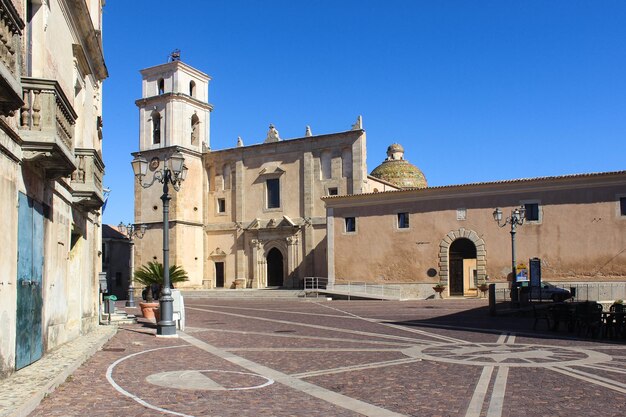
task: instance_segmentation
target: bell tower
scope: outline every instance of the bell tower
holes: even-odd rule
[[[141,70],[142,80],[142,98],[136,101],[140,115],[140,151],[176,146],[198,152],[202,152],[210,148],[210,114],[213,109],[212,105],[208,103],[209,76],[179,60],[179,55],[172,54],[171,62]]]
[[[174,52],[167,63],[141,70],[142,82],[142,97],[135,102],[139,110],[139,150],[134,156],[139,154],[149,162],[149,170],[142,182],[147,185],[162,173],[167,160],[177,151],[182,153],[187,175],[177,191],[170,184],[168,193],[171,197],[169,215],[169,264],[183,267],[189,275],[189,281],[179,284],[181,288],[202,288],[205,273],[203,264],[204,252],[204,231],[203,227],[205,172],[202,155],[210,150],[210,115],[213,107],[208,101],[208,88],[210,76],[180,61],[180,53]],[[135,264],[138,268],[150,261],[162,262],[163,204],[162,200],[163,186],[156,180],[151,186],[143,187],[135,180],[135,224],[144,224],[148,227],[143,238],[135,240]]]

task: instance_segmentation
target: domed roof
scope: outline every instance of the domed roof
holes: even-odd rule
[[[374,177],[391,183],[401,188],[427,188],[427,182],[425,177],[421,170],[414,165],[405,160],[403,156],[404,152],[404,148],[400,144],[394,143],[387,148],[387,159],[380,165],[373,170],[370,175]]]

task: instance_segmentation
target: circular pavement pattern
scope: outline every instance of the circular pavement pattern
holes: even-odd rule
[[[470,343],[464,344],[443,344],[432,346],[417,346],[402,350],[402,353],[410,357],[434,361],[480,366],[532,367],[570,366],[575,365],[590,364],[611,361],[611,357],[603,353],[584,349],[531,344]]]
[[[261,375],[251,373],[220,370],[187,370],[185,371],[175,371],[165,372],[149,375],[146,379],[149,383],[160,386],[172,389],[209,390],[212,391],[245,390],[262,388],[274,383],[274,381]],[[227,374],[237,377],[226,386],[219,382],[220,374]],[[251,379],[260,382],[255,385],[246,385]]]

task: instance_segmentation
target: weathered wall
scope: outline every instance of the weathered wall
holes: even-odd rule
[[[526,262],[533,257],[541,257],[543,278],[549,280],[626,280],[626,218],[619,215],[619,196],[626,188],[626,173],[594,176],[539,180],[452,187],[326,199],[328,206],[333,208],[334,267],[336,280],[355,280],[373,282],[435,282],[440,278],[427,276],[427,271],[431,268],[438,270],[440,275],[447,265],[441,265],[441,244],[450,232],[474,232],[484,243],[486,254],[486,272],[492,280],[505,281],[511,269],[511,249],[510,226],[499,228],[494,221],[492,213],[495,207],[502,207],[504,216],[524,202],[535,201],[540,204],[540,222],[528,222],[518,227],[516,237],[518,262]],[[410,212],[410,229],[397,229],[397,212]],[[345,233],[344,218],[350,216],[357,217],[357,233]],[[457,220],[457,209],[466,209],[466,220]]]

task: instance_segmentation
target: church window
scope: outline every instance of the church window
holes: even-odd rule
[[[160,95],[164,94],[164,79],[162,78],[161,77],[158,81],[158,95]]]
[[[194,81],[191,81],[189,85],[189,94],[191,97],[195,97],[196,91],[195,92],[196,86],[196,85]]]
[[[191,143],[192,145],[196,145],[198,144],[199,132],[199,119],[198,117],[195,113],[191,118]]]
[[[341,160],[342,164],[342,176],[346,178],[348,178],[352,177],[352,154],[351,150],[346,148],[342,152],[342,156]]]
[[[226,202],[224,198],[218,198],[217,201],[217,212],[220,213],[225,213],[226,211]]]
[[[338,188],[336,187],[330,187],[332,188],[328,188],[328,195],[333,196],[338,195]]]
[[[160,144],[161,142],[161,118],[160,114],[156,111],[153,111],[151,116],[152,120],[152,143],[155,144]]]
[[[320,158],[321,168],[321,179],[330,179],[332,175],[332,166],[331,153],[328,151],[323,151]]]
[[[229,190],[231,187],[231,169],[229,164],[227,164],[223,166],[223,173],[222,177],[223,181],[222,186],[222,190]]]
[[[408,229],[409,227],[409,213],[407,212],[400,212],[402,213],[397,213],[397,227],[400,229]]]
[[[540,210],[539,203],[533,202],[527,202],[523,204],[525,208],[525,219],[530,222],[539,222],[540,220]]]
[[[344,222],[345,220],[345,232],[348,233],[355,233],[356,231],[356,218],[354,217],[345,217]]]
[[[278,178],[266,179],[267,201],[267,208],[270,209],[276,208],[280,208],[280,181]]]

